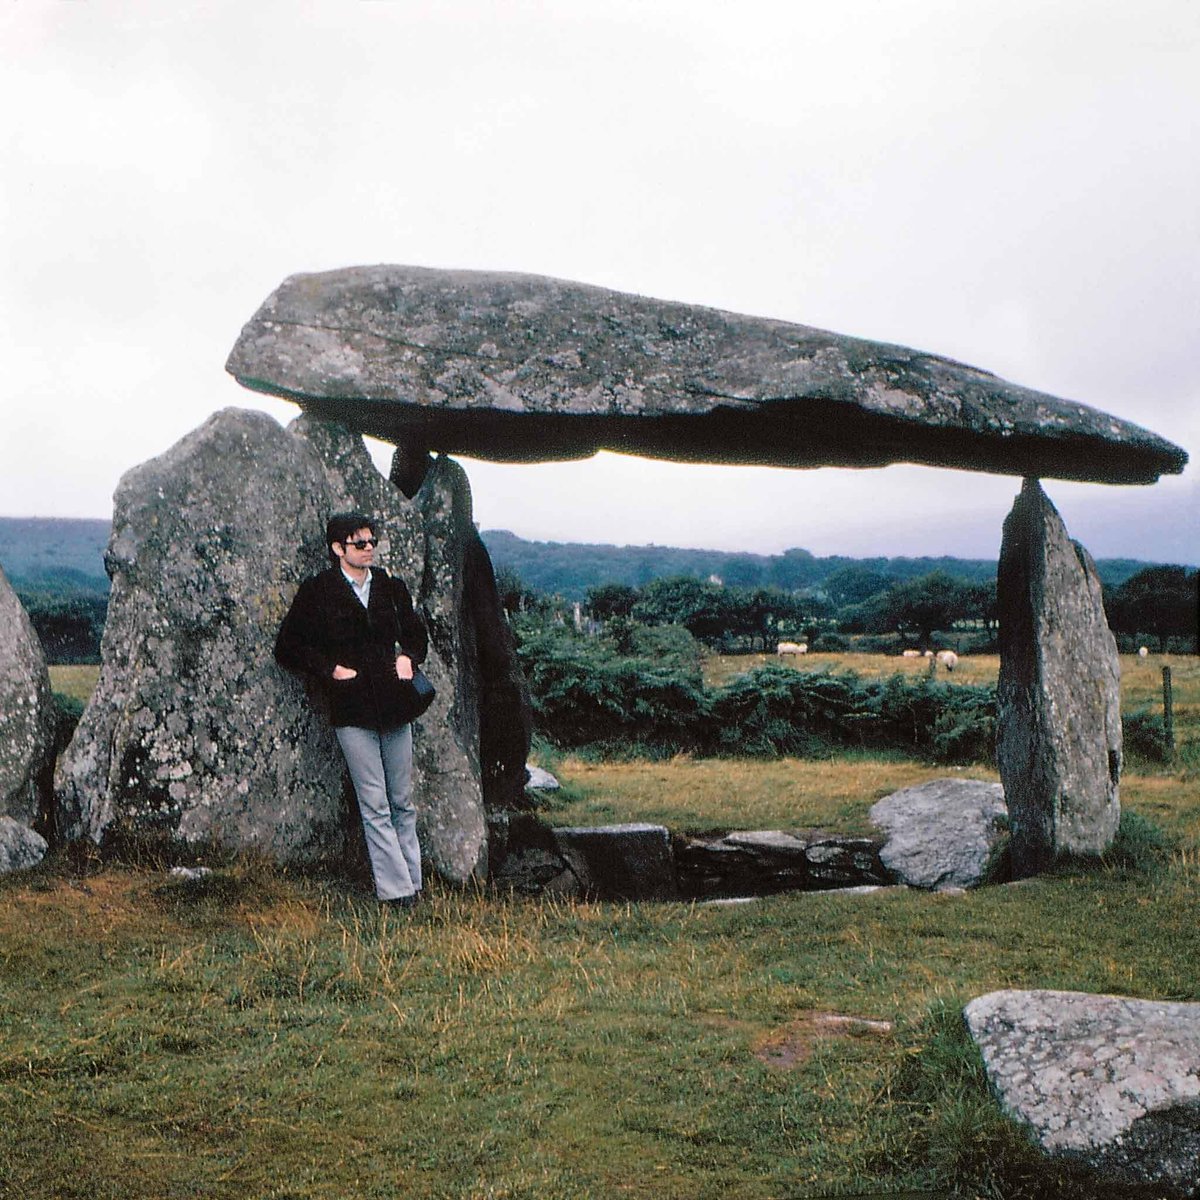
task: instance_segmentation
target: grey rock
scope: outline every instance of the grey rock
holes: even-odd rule
[[[326,566],[323,526],[330,511],[350,507],[375,512],[390,544],[380,546],[379,563],[407,579],[420,607],[454,627],[461,580],[433,549],[447,529],[427,526],[427,510],[440,504],[469,517],[469,499],[444,496],[446,474],[427,480],[418,501],[408,501],[375,471],[358,436],[302,418],[286,431],[264,414],[225,409],[162,456],[127,473],[118,488],[107,565],[113,582],[98,685],[56,775],[58,812],[64,834],[95,839],[124,826],[194,843],[208,841],[236,849],[254,847],[284,862],[340,861],[362,843],[340,752],[318,697],[308,697],[300,680],[276,666],[271,653],[278,625],[301,579]],[[414,797],[425,851],[435,871],[454,883],[484,873],[487,849],[478,753],[478,720],[469,703],[478,692],[476,661],[430,620],[433,648],[427,668],[439,698],[415,729]]]
[[[881,862],[897,880],[909,886],[935,890],[975,887],[991,880],[1009,827],[1002,785],[978,781],[944,777],[898,791],[878,801],[870,810],[870,820],[888,836],[880,852]]]
[[[1100,581],[1090,554],[1069,538],[1063,522],[1036,480],[1027,480],[1005,524],[998,573],[1001,664],[997,692],[997,762],[1010,814],[1012,869],[1016,878],[1036,874],[1064,854],[1100,854],[1111,845],[1118,826],[1122,743],[1117,646],[1105,619]]]
[[[604,448],[665,459],[793,466],[870,466],[905,461],[1022,475],[1142,483],[1183,470],[1187,453],[1154,434],[1081,405],[1018,387],[986,372],[937,356],[778,321],[624,294],[581,284],[526,275],[376,265],[289,277],[244,327],[226,367],[245,386],[294,400],[311,413],[409,447],[429,448],[515,462],[580,458]]]
[[[47,805],[57,720],[46,662],[37,634],[4,573],[0,569],[0,815],[7,815],[26,826],[33,827]]]
[[[106,563],[112,582],[98,684],[56,772],[56,796],[63,835],[101,840],[114,827],[153,832],[191,842],[210,840],[234,848],[253,847],[284,861],[314,860],[342,854],[347,831],[342,822],[344,777],[334,736],[294,678],[279,670],[271,656],[275,632],[299,581],[325,564],[323,529],[331,494],[321,462],[311,450],[264,414],[224,409],[161,456],[127,472],[118,486]]]
[[[29,869],[39,864],[47,852],[48,846],[46,840],[32,829],[7,815],[1,815],[0,820],[0,875],[19,870]]]
[[[1005,1113],[1026,1125],[1047,1155],[1091,1167],[1107,1182],[1154,1186],[1156,1196],[1192,1197],[1200,1177],[1200,1004],[1160,1002],[1064,991],[998,991],[973,1000],[965,1009],[966,1023],[982,1055],[989,1080]]]
[[[212,868],[201,866],[197,867],[175,866],[168,871],[168,877],[185,882],[196,882],[212,876],[216,873]]]
[[[585,895],[601,900],[668,900],[678,898],[679,894],[670,836],[665,827],[642,822],[593,827],[567,827],[554,829],[555,843],[565,862],[578,880]]]
[[[526,789],[530,790],[551,791],[560,789],[560,783],[554,775],[542,768],[532,764],[527,764],[527,777],[525,785]]]

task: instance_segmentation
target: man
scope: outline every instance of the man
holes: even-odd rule
[[[377,541],[373,519],[359,512],[332,515],[325,531],[332,566],[302,583],[276,637],[275,656],[281,666],[313,677],[328,699],[331,719],[352,780],[360,810],[376,892],[382,902],[411,908],[422,886],[420,851],[411,796],[412,732],[407,713],[412,713],[413,671],[426,657],[427,634],[403,581],[372,565]]]

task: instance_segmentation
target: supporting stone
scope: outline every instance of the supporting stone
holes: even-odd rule
[[[486,872],[487,839],[480,758],[480,655],[476,650],[478,594],[464,578],[464,554],[454,550],[475,540],[466,478],[456,464],[441,459],[411,502],[375,470],[358,435],[304,417],[286,431],[264,414],[225,409],[162,456],[127,473],[118,489],[107,562],[113,583],[98,686],[56,774],[58,809],[64,835],[101,840],[117,831],[260,850],[282,861],[340,861],[357,832],[356,815],[347,799],[342,758],[316,698],[306,696],[301,681],[278,668],[271,654],[277,628],[300,580],[325,566],[324,522],[331,511],[359,508],[380,521],[380,564],[405,578],[430,625],[431,651],[426,667],[439,697],[417,726],[413,786],[424,851],[437,874],[458,884]],[[523,781],[528,745],[520,711],[513,711],[512,769]]]
[[[1001,663],[997,697],[997,762],[1012,823],[1012,873],[1018,878],[1038,873],[1064,854],[1100,854],[1112,844],[1119,820],[1118,788],[1121,764],[1118,650],[1105,618],[1100,581],[1090,554],[1069,538],[1063,522],[1036,479],[1027,479],[1005,524],[998,575]]]

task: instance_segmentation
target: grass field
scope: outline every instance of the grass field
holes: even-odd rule
[[[1119,1193],[1046,1169],[995,1112],[957,1019],[964,1001],[999,987],[1051,987],[1200,1001],[1200,820],[1195,770],[1186,763],[1126,776],[1123,804],[1166,831],[1167,845],[1133,839],[1105,863],[954,897],[890,890],[867,895],[790,894],[736,906],[578,904],[515,900],[438,889],[413,918],[397,919],[342,883],[286,876],[251,860],[199,883],[66,858],[0,881],[0,1196],[35,1200],[188,1198],[617,1198],[796,1198],[912,1191],[996,1200],[1081,1200]],[[655,816],[672,824],[853,826],[875,797],[928,771],[904,760],[847,758],[823,762],[556,763],[573,793],[553,819],[619,820]],[[1181,737],[1196,740],[1197,662],[1174,659]],[[1124,661],[1127,704],[1153,696],[1157,664]]]

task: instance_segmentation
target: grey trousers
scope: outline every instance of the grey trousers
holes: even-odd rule
[[[422,887],[420,851],[416,830],[416,816],[412,801],[412,733],[410,724],[384,733],[354,726],[338,727],[335,731],[349,770],[358,802],[377,895],[382,900],[411,896]]]

